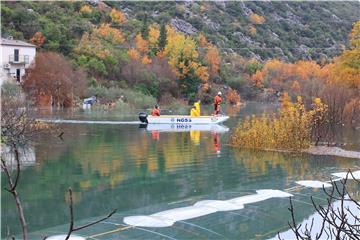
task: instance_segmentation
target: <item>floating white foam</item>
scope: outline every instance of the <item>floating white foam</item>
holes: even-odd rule
[[[352,176],[349,172],[349,175],[348,172],[344,172],[332,173],[332,175],[345,179],[343,178],[347,178],[346,177],[348,173],[348,179],[360,179],[360,170],[358,171],[356,171],[352,172]]]
[[[194,218],[206,215],[217,212],[217,210],[216,209],[204,206],[189,206],[191,207],[187,207],[177,208],[153,214],[151,216],[159,217],[172,220],[173,221],[180,221]]]
[[[174,223],[174,221],[160,217],[152,216],[128,216],[130,217],[126,217],[122,220],[127,224],[133,226],[152,227],[168,227],[173,225]]]
[[[55,235],[53,236],[48,237],[45,239],[50,240],[65,240],[65,239],[67,235]],[[70,235],[69,240],[86,240],[86,238],[80,236],[74,235]]]
[[[332,186],[332,185],[328,183],[315,180],[304,180],[300,181],[296,181],[297,184],[307,187],[314,188],[323,188],[323,187],[327,188]]]
[[[226,211],[239,210],[244,208],[245,207],[241,204],[237,204],[231,203],[227,201],[211,200],[202,200],[204,201],[200,201],[194,204],[194,206],[204,206],[212,208],[214,208],[218,211]]]
[[[244,196],[238,198],[230,199],[225,201],[217,200],[203,200],[196,203],[192,206],[172,209],[156,213],[149,216],[132,216],[126,217],[122,220],[127,224],[132,226],[151,227],[167,227],[173,225],[177,221],[181,221],[199,217],[220,211],[230,211],[243,209],[245,204],[253,203],[266,200],[272,198],[283,198],[292,196],[294,195],[278,190],[265,189],[261,190],[258,190],[256,194]]]
[[[257,194],[244,196],[228,200],[228,202],[236,204],[241,204],[245,205],[246,204],[258,202],[266,200],[272,198],[281,198],[294,196],[292,194],[278,190],[266,189],[262,189],[264,190],[256,190]]]

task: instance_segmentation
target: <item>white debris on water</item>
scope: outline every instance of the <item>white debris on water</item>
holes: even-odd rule
[[[217,212],[216,208],[212,208],[204,206],[190,206],[188,207],[176,208],[153,214],[151,216],[164,218],[166,219],[170,219],[173,221],[181,221],[185,220],[199,217],[213,213]]]
[[[144,215],[142,216],[135,216],[125,217],[124,220],[125,223],[132,226],[152,227],[168,227],[173,225],[174,223],[174,221],[169,219],[161,218],[163,217],[149,216]]]
[[[309,147],[311,148],[304,150],[304,152],[316,155],[325,155],[342,157],[351,158],[356,158],[360,159],[360,152],[354,151],[350,151],[342,149],[338,147],[317,146],[316,146],[312,147]]]
[[[304,180],[300,181],[296,181],[297,184],[307,187],[314,188],[323,188],[323,187],[327,188],[333,186],[329,183],[323,182],[315,180]]]
[[[205,206],[209,207],[214,208],[218,211],[226,211],[239,210],[244,208],[244,205],[240,204],[234,204],[227,201],[213,200],[202,200],[204,201],[200,201],[194,204],[194,206]]]
[[[223,201],[219,200],[203,200],[196,203],[192,206],[172,209],[156,213],[151,215],[145,216],[128,216],[123,219],[124,223],[132,226],[145,227],[168,227],[173,225],[177,221],[181,221],[199,217],[214,213],[220,211],[230,211],[243,209],[245,204],[253,203],[263,201],[272,198],[282,198],[294,196],[292,194],[278,190],[266,189],[262,190],[257,190],[256,194],[248,195]]]
[[[360,178],[360,170],[358,171],[351,172],[353,173],[351,174],[347,172],[344,172],[332,173],[333,176],[336,176],[340,178],[345,179],[347,175],[348,179],[355,179],[359,180]]]

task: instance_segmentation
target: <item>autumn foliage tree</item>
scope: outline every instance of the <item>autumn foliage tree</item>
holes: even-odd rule
[[[44,43],[46,39],[41,32],[36,32],[32,38],[31,37],[30,42],[34,44],[37,47],[35,48],[40,48]]]
[[[48,96],[51,100],[50,105],[61,107],[67,107],[73,105],[75,97],[82,96],[86,88],[86,74],[80,69],[74,70],[70,63],[60,54],[52,52],[44,52],[42,53],[38,53],[35,59],[36,64],[33,65],[28,71],[23,84],[23,88],[29,97],[34,100],[36,104],[39,104],[39,99],[43,96]]]
[[[126,21],[126,17],[124,13],[114,8],[113,8],[110,13],[110,16],[113,23],[120,24],[124,23]]]
[[[82,6],[80,10],[80,14],[81,13],[85,15],[88,15],[92,13],[92,9],[88,4],[87,6],[86,4]]]
[[[207,82],[209,78],[208,68],[200,63],[199,54],[197,50],[197,44],[195,40],[191,37],[178,32],[174,29],[168,26],[167,29],[167,44],[164,51],[166,56],[168,60],[169,65],[173,68],[175,73],[179,77],[178,84],[183,94],[187,95],[193,93],[197,92],[197,86],[202,82]]]
[[[82,36],[78,45],[74,48],[74,52],[77,56],[77,63],[81,66],[85,67],[90,75],[99,79],[115,80],[118,79],[121,73],[121,63],[125,62],[126,55],[125,50],[118,47],[123,44],[125,40],[123,33],[117,28],[112,27],[109,23],[102,23],[99,27],[93,28],[91,32],[85,32]]]
[[[251,22],[252,23],[258,25],[260,25],[264,23],[265,22],[265,18],[262,16],[254,13],[252,14],[251,14],[249,18]]]
[[[220,64],[219,53],[216,47],[207,43],[206,47],[209,47],[206,56],[200,56],[198,49],[198,42],[193,38],[178,32],[170,26],[164,26],[160,27],[156,25],[150,25],[147,29],[146,40],[141,33],[137,34],[134,40],[134,46],[128,50],[128,54],[131,59],[146,65],[152,63],[153,59],[158,58],[166,58],[168,64],[178,79],[177,84],[183,95],[195,94],[200,83],[206,83],[209,79],[209,72],[214,75],[218,73]],[[202,60],[208,64],[202,64]]]
[[[320,140],[321,134],[320,130],[326,120],[327,112],[326,104],[323,104],[319,98],[315,99],[311,109],[307,110],[306,109],[301,97],[297,97],[296,101],[292,102],[290,97],[287,93],[283,93],[281,100],[282,106],[278,112],[271,115],[267,114],[263,114],[262,116],[254,116],[248,117],[238,125],[231,137],[231,143],[233,146],[252,149],[275,150],[286,150],[297,151],[308,148],[311,145],[314,133],[316,143]]]

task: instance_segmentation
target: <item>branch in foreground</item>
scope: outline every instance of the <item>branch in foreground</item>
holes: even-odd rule
[[[291,214],[291,219],[289,223],[290,229],[294,235],[294,238],[302,240],[323,239],[356,239],[360,240],[360,215],[353,213],[355,208],[359,213],[360,209],[360,205],[350,193],[347,184],[348,180],[354,179],[356,183],[359,183],[349,169],[348,172],[343,180],[337,182],[331,181],[332,185],[332,189],[326,190],[323,186],[323,190],[326,195],[327,203],[323,206],[316,204],[312,196],[311,201],[316,213],[321,217],[321,227],[318,229],[313,229],[314,218],[312,218],[310,228],[307,224],[304,226],[295,222],[295,212],[291,198],[289,210]],[[277,237],[281,239],[280,232]]]
[[[106,220],[111,217],[115,212],[116,214],[117,209],[115,209],[107,216],[103,218],[93,222],[77,227],[74,227],[74,219],[73,206],[72,189],[70,188],[68,189],[69,193],[70,205],[69,204],[70,218],[70,225],[68,233],[65,239],[66,240],[68,240],[69,239],[71,234],[76,231],[89,227]]]

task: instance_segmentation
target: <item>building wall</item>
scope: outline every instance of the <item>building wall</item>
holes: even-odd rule
[[[10,79],[14,79],[15,82],[16,80],[16,69],[20,69],[20,78],[22,78],[25,74],[25,69],[29,67],[30,65],[34,60],[36,53],[36,49],[35,47],[25,46],[19,46],[1,45],[1,66],[0,64],[1,72],[1,80],[0,85],[5,80]],[[20,58],[25,55],[29,56],[29,62],[28,64],[18,63],[10,63],[9,60],[11,55],[14,55],[14,49],[19,49],[19,54]],[[10,64],[10,68],[5,70],[4,65],[6,64]]]

